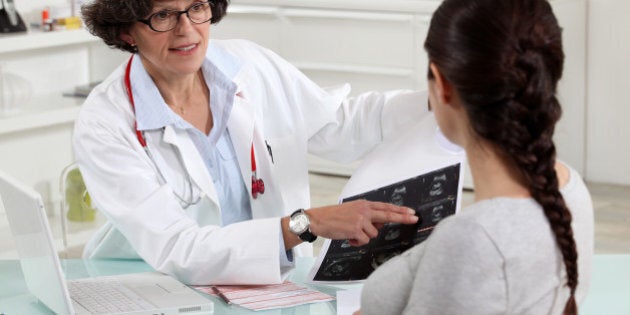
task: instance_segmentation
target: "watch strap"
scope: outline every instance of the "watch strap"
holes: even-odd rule
[[[300,239],[306,242],[313,243],[317,238],[318,237],[311,232],[310,233],[310,229],[309,229],[298,236]]]

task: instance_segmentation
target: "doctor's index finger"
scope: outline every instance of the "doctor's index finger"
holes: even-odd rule
[[[392,204],[383,202],[373,201],[372,201],[368,203],[370,203],[370,207],[374,210],[389,212],[402,214],[406,214],[415,215],[415,210],[408,207],[403,206],[399,206]]]
[[[387,223],[397,223],[412,224],[418,222],[419,218],[416,216],[416,212],[412,209],[407,207],[398,206],[386,203],[380,202],[373,202],[371,206],[373,211],[372,214],[372,222]]]

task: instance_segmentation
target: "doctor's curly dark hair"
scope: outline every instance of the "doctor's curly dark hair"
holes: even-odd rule
[[[132,25],[140,19],[144,19],[150,14],[153,7],[154,0],[136,0],[132,1],[124,0],[95,0],[87,3],[81,7],[81,14],[88,30],[94,35],[102,39],[110,47],[133,53],[137,49],[121,39],[120,34],[130,29]],[[226,14],[229,0],[210,0],[212,7],[212,15],[211,24],[218,23]]]

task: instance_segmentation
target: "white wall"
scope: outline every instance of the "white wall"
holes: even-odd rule
[[[587,71],[587,110],[586,121],[587,135],[586,178],[590,181],[630,185],[630,97],[628,93],[630,89],[630,18],[630,0],[589,0],[589,7],[588,48],[587,55],[588,66]]]
[[[575,45],[565,45],[567,57],[564,76],[561,86],[566,85],[568,79],[583,75],[584,68],[586,68],[586,86],[572,86],[566,90],[573,91],[561,98],[564,109],[563,119],[557,127],[556,139],[561,159],[567,161],[580,171],[587,181],[595,182],[630,185],[630,140],[626,139],[630,134],[630,103],[625,91],[630,89],[630,19],[626,19],[630,12],[630,0],[587,0],[586,25],[582,21],[584,13],[580,11],[560,10],[569,6],[573,0],[554,0],[555,10],[560,13],[559,20],[564,26],[573,25],[572,32],[565,32],[565,43],[580,36],[587,36],[586,48]],[[358,8],[366,9],[358,2],[351,0],[340,1],[333,4],[329,1],[306,1],[270,0],[258,2],[254,0],[234,0],[233,4],[260,5],[264,4],[296,6],[306,5],[334,7],[348,2],[348,8],[352,7],[351,2]],[[406,3],[418,4],[424,1],[407,1]],[[579,64],[584,55],[585,63]],[[281,44],[271,41],[276,47]],[[378,1],[371,1],[372,6]],[[233,15],[225,20],[236,17]],[[585,98],[587,104],[582,103]]]
[[[630,185],[630,140],[626,139],[630,134],[630,98],[625,95],[630,88],[630,19],[627,18],[630,13],[630,0],[588,0],[588,14],[587,83],[586,91],[587,99],[586,119],[581,129],[574,132],[586,133],[585,173],[583,174],[588,181]],[[62,6],[70,3],[70,0],[15,0],[17,8],[26,16],[37,19],[38,12],[45,6]]]
[[[554,12],[563,31],[563,47],[565,54],[563,77],[558,86],[558,97],[563,109],[562,117],[556,126],[554,137],[558,157],[570,165],[581,174],[585,174],[586,132],[584,125],[586,110],[586,58],[587,40],[586,36],[587,18],[586,0],[554,0],[552,3]]]

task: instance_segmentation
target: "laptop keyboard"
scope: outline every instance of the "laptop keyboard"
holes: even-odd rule
[[[72,299],[93,314],[100,314],[147,310],[156,308],[137,294],[112,277],[108,277],[95,280],[85,279],[77,280],[68,282],[68,288]]]

